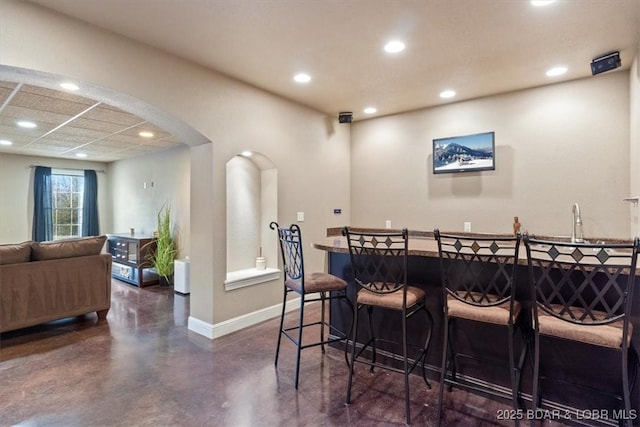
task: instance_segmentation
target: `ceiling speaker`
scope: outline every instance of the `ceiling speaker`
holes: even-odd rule
[[[338,116],[339,120],[339,123],[351,123],[353,117],[352,112],[340,112]]]
[[[593,59],[591,63],[591,67],[592,75],[596,75],[619,67],[621,66],[621,61],[618,50]]]

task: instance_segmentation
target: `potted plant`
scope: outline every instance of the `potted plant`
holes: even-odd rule
[[[167,284],[171,283],[174,270],[174,261],[177,252],[175,242],[172,235],[170,217],[171,210],[169,205],[165,204],[158,213],[157,218],[157,227],[156,248],[150,259],[153,267],[158,275],[161,283]]]

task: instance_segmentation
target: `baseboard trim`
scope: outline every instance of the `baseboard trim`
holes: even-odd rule
[[[272,306],[249,313],[221,322],[214,324],[206,322],[192,316],[188,317],[188,328],[189,330],[204,336],[210,339],[214,339],[251,326],[270,319],[280,316],[282,309],[282,304],[277,304]],[[289,312],[298,309],[300,305],[300,297],[295,299],[288,300],[284,311]]]

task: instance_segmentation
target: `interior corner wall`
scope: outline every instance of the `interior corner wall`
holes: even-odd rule
[[[31,165],[45,166],[54,168],[79,170],[90,169],[104,172],[97,172],[98,188],[98,208],[100,233],[107,233],[111,226],[111,211],[108,200],[108,167],[107,163],[68,159],[61,159],[11,154],[0,154],[0,244],[18,243],[32,239],[33,209],[33,181],[34,169]]]
[[[630,72],[630,150],[629,154],[630,162],[630,197],[636,197],[640,196],[640,46],[639,44]],[[632,203],[629,208],[631,219],[630,223],[631,235],[640,237],[640,203]]]
[[[598,237],[627,237],[629,233],[629,206],[621,200],[629,195],[630,170],[629,163],[629,70],[624,70],[583,79],[473,100],[457,102],[427,109],[354,123],[352,131],[352,198],[352,222],[362,226],[381,227],[390,219],[393,226],[429,230],[435,228],[452,231],[463,231],[463,222],[472,222],[472,231],[512,233],[513,216],[518,216],[524,230],[537,234],[568,236],[571,229],[571,206],[575,201],[581,205],[585,236]],[[495,171],[434,175],[432,171],[432,139],[495,130],[496,166]]]
[[[178,250],[177,257],[182,258],[190,255],[190,169],[191,157],[189,147],[184,146],[109,163],[109,198],[112,211],[112,225],[108,232],[113,233],[128,233],[132,227],[138,235],[151,235],[157,228],[157,214],[163,206],[170,206],[172,229]]]
[[[191,317],[209,326],[281,303],[283,282],[279,280],[227,292],[223,289],[226,272],[226,162],[243,150],[257,151],[270,158],[278,172],[278,223],[290,224],[296,221],[296,212],[305,212],[305,221],[300,224],[307,247],[314,241],[326,237],[326,228],[350,224],[350,160],[349,125],[338,125],[337,119],[234,80],[219,73],[118,35],[26,2],[11,0],[0,0],[0,52],[3,65],[41,71],[84,81],[133,97],[162,110],[188,124],[212,143],[201,147],[190,141],[181,141],[191,146],[190,247],[191,269]],[[322,250],[305,251],[305,268],[324,270],[326,255]],[[333,208],[342,208],[342,215],[333,214]],[[128,221],[117,226],[129,227]]]

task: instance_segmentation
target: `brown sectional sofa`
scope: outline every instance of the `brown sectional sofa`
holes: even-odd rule
[[[111,254],[101,254],[107,236],[100,236],[40,243],[34,242],[27,242],[11,245],[0,245],[0,333],[63,318],[81,315],[95,311],[100,319],[106,318],[111,302]]]

